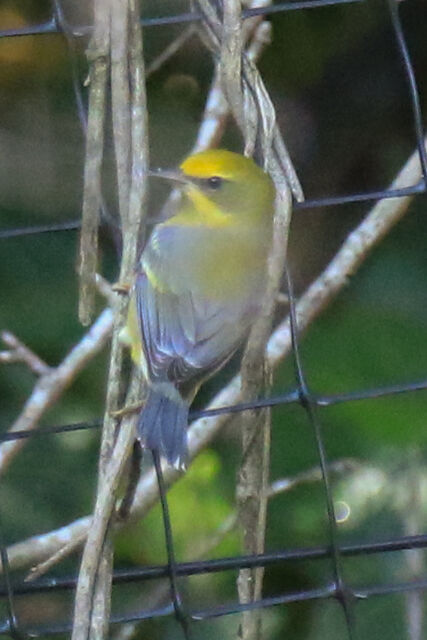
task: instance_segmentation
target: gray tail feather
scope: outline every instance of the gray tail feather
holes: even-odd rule
[[[186,402],[168,398],[160,392],[152,388],[140,414],[137,427],[138,437],[144,447],[158,452],[161,456],[165,457],[170,465],[180,468],[185,467],[187,456],[187,433],[189,406]]]

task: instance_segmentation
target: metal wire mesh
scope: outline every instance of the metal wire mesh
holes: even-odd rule
[[[319,395],[311,391],[306,381],[303,363],[300,355],[296,303],[292,290],[292,279],[288,273],[288,290],[296,386],[276,396],[207,411],[192,411],[191,418],[244,411],[249,409],[297,404],[302,407],[315,435],[323,473],[330,531],[330,541],[328,546],[284,550],[253,556],[241,556],[196,562],[174,563],[173,577],[200,575],[249,567],[281,566],[290,563],[328,559],[332,562],[333,576],[320,587],[296,590],[272,597],[265,597],[251,604],[230,603],[197,610],[190,606],[182,608],[178,593],[163,607],[148,610],[142,609],[130,615],[112,616],[111,623],[119,623],[143,620],[174,614],[178,618],[185,618],[186,624],[248,610],[311,600],[335,599],[345,612],[347,637],[354,637],[353,619],[357,602],[371,596],[422,590],[427,589],[427,579],[389,584],[381,583],[355,588],[346,583],[342,568],[342,558],[427,548],[427,535],[401,536],[380,542],[341,546],[336,535],[336,525],[329,481],[329,466],[322,433],[321,409],[332,405],[419,391],[427,390],[427,380],[399,384],[332,395]],[[388,10],[400,59],[405,72],[422,177],[418,183],[402,188],[385,188],[380,190],[311,199],[295,204],[295,209],[317,208],[387,198],[397,198],[425,193],[427,186],[427,163],[420,102],[413,66],[399,16],[397,2],[388,0],[384,12]],[[34,594],[73,591],[76,585],[76,576],[60,579],[40,578],[30,583],[11,581],[6,547],[2,543],[1,550],[4,580],[0,588],[0,597],[6,601],[7,615],[0,623],[0,634],[13,638],[40,637],[69,632],[72,622],[58,623],[54,625],[21,625],[15,614],[15,599]],[[73,75],[74,90],[82,126],[85,127],[85,111],[73,46],[74,39],[90,33],[92,27],[85,25],[71,28],[66,22],[59,1],[52,3],[52,16],[45,22],[28,27],[0,30],[0,38],[57,33],[63,34],[68,43]],[[309,0],[302,2],[288,2],[245,10],[243,17],[317,8],[328,5],[348,4],[361,0]],[[115,570],[113,580],[115,585],[138,583],[172,576],[170,566],[159,565],[130,570]],[[100,419],[89,422],[55,426],[36,431],[19,431],[1,434],[0,441],[5,442],[34,437],[49,437],[53,434],[96,428],[101,425]],[[12,237],[79,229],[80,221],[74,220],[69,222],[0,230],[0,239],[5,240]],[[145,18],[140,22],[144,28],[159,28],[165,25],[188,23],[203,20],[203,16],[195,11],[174,15]],[[184,633],[189,638],[189,632],[181,619]]]

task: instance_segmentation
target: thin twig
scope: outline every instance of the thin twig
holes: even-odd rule
[[[110,309],[105,309],[84,336],[71,350],[60,364],[54,368],[50,368],[47,373],[39,377],[30,396],[27,400],[21,413],[12,425],[9,432],[35,429],[44,413],[54,404],[78,374],[96,354],[102,350],[110,338],[113,324],[113,316]],[[0,473],[4,473],[13,458],[24,446],[25,440],[21,439],[13,441],[3,442],[0,446]]]
[[[228,534],[236,528],[239,522],[239,511],[236,509],[230,513],[213,534],[209,535],[207,539],[198,543],[193,540],[189,546],[192,559],[201,559],[208,556],[223,540]],[[266,487],[265,494],[268,500],[290,491],[302,485],[315,483],[323,481],[320,467],[316,466],[291,477],[279,478]],[[354,471],[360,467],[360,463],[356,459],[343,458],[330,463],[329,470],[331,474],[342,475]]]
[[[62,547],[54,554],[44,561],[31,568],[30,571],[23,581],[30,582],[39,578],[45,574],[54,566],[70,555],[84,543],[87,535],[84,533],[79,537],[77,537]]]
[[[131,143],[131,125],[130,121],[131,115],[129,110],[130,100],[130,90],[128,78],[128,39],[129,21],[127,1],[111,2],[111,105],[114,146],[114,153],[116,165],[117,186],[120,218],[123,230],[126,226],[128,214],[131,173],[130,169]]]
[[[0,336],[5,345],[9,347],[10,350],[0,351],[0,363],[6,364],[15,363],[25,363],[30,370],[31,371],[38,376],[43,376],[48,374],[52,370],[47,364],[12,333],[8,331],[3,331]]]
[[[244,412],[241,419],[243,456],[236,489],[243,535],[245,553],[263,553],[264,547],[266,520],[268,475],[270,460],[270,444],[271,410]],[[277,175],[276,185],[277,197],[273,243],[270,256],[267,286],[263,297],[262,310],[251,332],[245,352],[242,365],[242,401],[247,402],[267,392],[270,384],[265,359],[265,347],[271,331],[273,315],[285,259],[291,211],[290,192],[283,177],[281,186]],[[261,598],[263,571],[244,569],[239,574],[238,584],[240,602],[248,602]],[[240,635],[244,639],[261,638],[261,611],[244,612]]]
[[[99,469],[97,497],[92,525],[84,550],[76,594],[72,640],[100,640],[108,635],[111,592],[111,582],[113,551],[111,535],[111,520],[117,497],[118,485],[133,445],[135,415],[125,417],[120,426],[120,432],[116,442],[118,420],[116,412],[122,402],[123,348],[119,338],[119,332],[126,320],[127,300],[122,297],[117,306],[114,326]],[[142,213],[146,192],[145,180],[148,163],[148,147],[146,117],[146,101],[142,52],[142,38],[140,26],[138,4],[133,0],[125,0],[112,6],[111,42],[112,70],[112,101],[120,211],[123,237],[123,248],[120,272],[120,282],[129,284],[133,277],[143,221]],[[127,400],[134,404],[141,393],[135,377]]]
[[[123,325],[127,301],[122,297],[119,301],[116,310],[111,349],[109,373],[107,385],[106,410],[104,417],[99,463],[97,498],[92,526],[83,555],[76,594],[73,635],[77,639],[99,640],[107,636],[109,627],[113,558],[113,542],[108,525],[112,511],[101,511],[99,507],[103,492],[112,480],[106,473],[111,458],[119,425],[113,414],[118,408],[122,399],[121,388],[123,357],[123,349],[118,337],[119,327]],[[128,224],[129,206],[131,147],[131,134],[130,93],[128,77],[128,43],[129,20],[127,0],[110,3],[111,31],[110,39],[112,120],[119,209],[122,233],[122,262],[129,249],[129,243],[125,247],[124,235]],[[99,540],[99,544],[92,545],[91,535],[95,539],[99,530],[105,533]],[[89,611],[87,630],[80,624],[80,620]],[[86,582],[94,587],[87,586]]]
[[[102,593],[96,600],[94,596],[97,576],[106,568],[103,560],[107,559],[108,564],[112,565],[112,546],[110,540],[103,537],[98,547],[93,549],[90,558],[87,552],[92,538],[95,534],[92,526],[84,551],[77,584],[72,635],[72,640],[89,640],[90,636],[92,616],[95,607],[108,608]],[[99,47],[97,36],[101,37],[104,45],[103,56],[102,95],[102,108],[106,108],[107,74],[111,70],[112,84],[123,69],[119,68],[121,60],[116,27],[114,30],[113,12],[115,20],[119,20],[119,3],[104,2],[96,0],[94,7],[94,34],[91,47]],[[82,244],[84,240],[85,218],[92,227],[92,234],[88,236],[88,243],[85,254],[91,253],[90,271],[81,273],[81,302],[80,313],[90,317],[90,304],[94,295],[94,282],[97,266],[96,261],[98,234],[101,174],[104,146],[99,144],[97,153],[96,176],[90,175],[85,186],[85,196],[88,190],[96,190],[96,208],[91,208],[89,219],[84,206],[82,222]],[[118,110],[116,97],[122,86],[116,92],[112,90],[112,101],[114,109],[113,126],[119,188],[119,210],[123,220],[123,209],[126,205],[122,200],[121,181],[125,172],[128,176],[128,165],[123,167],[122,149],[127,144],[125,153],[129,153],[129,140],[124,139],[123,131],[126,127],[126,123],[122,124],[121,113],[115,119],[114,115]],[[98,491],[102,482],[103,474],[113,447],[114,434],[110,425],[105,422],[102,435],[98,482]],[[89,100],[87,143],[89,145],[90,127],[91,121],[97,120],[97,133],[99,140],[104,141],[105,113],[101,119],[96,105]],[[110,360],[110,371],[107,395],[111,395],[111,362],[114,362],[114,354]],[[112,354],[117,351],[117,341],[114,331],[112,345]],[[97,618],[104,627],[104,618],[109,616],[109,608],[105,615]],[[89,165],[90,156],[87,152],[86,163],[86,171]],[[82,288],[86,279],[92,288]],[[108,581],[108,569],[103,576],[104,582]],[[97,57],[91,69],[96,72]],[[91,95],[94,91],[93,81],[91,77]]]
[[[93,518],[89,519],[91,524],[89,535],[86,541],[78,583],[79,590],[76,597],[76,604],[74,613],[73,638],[103,638],[108,630],[105,626],[109,623],[102,618],[97,621],[92,621],[92,608],[86,609],[88,603],[95,605],[96,582],[101,577],[108,577],[111,559],[109,549],[106,556],[102,552],[104,546],[106,533],[115,504],[119,483],[132,448],[135,436],[134,431],[136,416],[126,416],[122,422],[116,444],[104,470],[106,477],[108,473],[109,482],[100,484]],[[101,604],[101,611],[105,613],[109,608],[108,603],[104,602],[105,595],[102,591],[103,600]],[[99,635],[95,636],[95,630]]]
[[[217,63],[214,72],[195,142],[192,147],[190,155],[217,145],[224,131],[230,111],[228,103],[224,95],[219,68],[219,63]],[[257,16],[245,21],[243,25],[243,39],[247,47],[246,54],[250,60],[255,61],[259,58],[264,47],[270,42],[271,28],[270,24],[262,21],[262,16]],[[175,188],[171,193],[159,216],[156,217],[156,221],[169,215],[169,211],[180,197],[180,191]],[[249,6],[257,4],[257,0],[253,0]],[[264,0],[265,4],[270,0]]]
[[[133,271],[139,253],[142,247],[147,215],[146,207],[147,201],[147,182],[145,178],[149,165],[148,113],[146,91],[142,32],[140,26],[139,3],[135,0],[129,0],[130,24],[129,68],[130,72],[131,96],[131,115],[132,149],[131,178],[128,222],[125,235],[124,242],[129,244],[127,255],[128,264],[123,260],[124,275]]]
[[[103,152],[105,109],[105,103],[109,61],[110,31],[110,16],[104,0],[95,0],[94,12],[96,16],[93,35],[88,51],[88,59],[90,63],[90,79],[89,110],[86,141],[86,154],[84,178],[84,185],[79,270],[80,282],[79,317],[83,325],[89,324],[93,312],[95,291],[93,283],[97,267],[98,253],[98,230],[100,215],[101,193],[101,172]]]
[[[244,43],[242,31],[241,4],[240,0],[225,0],[223,4],[223,15],[221,39],[219,44],[220,52],[220,70],[223,88],[232,112],[235,116],[239,123],[243,123],[246,115],[244,112],[241,72],[242,56]],[[241,129],[245,131],[244,124]]]
[[[241,77],[244,110],[238,109],[242,101],[238,96],[227,96],[235,119],[245,138],[245,153],[250,156],[254,153],[256,145],[262,146],[257,151],[265,158],[269,157],[272,148],[274,155],[274,160],[278,163],[285,175],[292,192],[297,201],[302,201],[304,197],[302,189],[286,148],[285,144],[275,121],[275,112],[268,93],[254,62],[243,52],[241,59],[242,72]],[[216,54],[227,55],[229,48],[222,46],[223,32],[223,26],[216,8],[216,4],[211,0],[197,0],[196,4],[204,18],[203,24],[204,30],[203,42]],[[231,72],[225,76],[225,82],[232,82],[232,76]],[[227,19],[231,20],[236,11],[230,9]],[[227,84],[226,89],[227,94],[233,90]],[[229,27],[229,34],[233,36],[233,27]],[[234,0],[227,0],[232,4],[239,4]],[[224,62],[223,69],[227,66]]]
[[[186,28],[166,47],[163,50],[146,68],[146,80],[157,71],[175,55],[194,34],[196,30],[195,24],[191,24]]]
[[[267,284],[261,306],[261,312],[251,332],[242,363],[242,401],[248,401],[265,394],[268,387],[268,376],[265,365],[265,348],[271,329],[274,310],[285,259],[289,226],[291,217],[291,195],[283,170],[272,150],[273,135],[276,119],[274,108],[255,65],[243,53],[243,38],[240,0],[226,0],[223,5],[223,13],[221,29],[218,23],[215,10],[208,0],[200,0],[210,24],[208,28],[214,48],[220,44],[220,73],[223,87],[232,112],[244,136],[246,154],[252,155],[257,148],[265,166],[273,173],[277,193],[276,212],[273,242],[270,255]],[[247,411],[241,417],[243,457],[238,473],[236,492],[243,542],[244,553],[260,554],[264,551],[267,502],[266,492],[269,472],[271,411],[267,409],[261,411]],[[240,602],[245,603],[261,598],[263,570],[241,569],[237,582]],[[243,614],[238,636],[246,640],[257,640],[261,638],[261,611],[248,611]]]

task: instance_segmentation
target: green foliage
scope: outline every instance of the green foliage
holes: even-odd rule
[[[205,545],[210,556],[211,550],[209,542],[213,533],[220,527],[233,509],[233,505],[218,490],[218,485],[221,481],[221,462],[217,453],[209,450],[202,453],[190,467],[185,475],[172,489],[169,494],[169,505],[177,554],[182,559],[189,559],[203,555]],[[125,529],[118,537],[118,549],[125,560],[135,562],[164,562],[164,538],[160,507],[158,504],[146,517],[129,531]],[[230,555],[237,552],[236,535],[230,535],[213,551],[217,555]],[[191,530],[192,536],[188,535]]]

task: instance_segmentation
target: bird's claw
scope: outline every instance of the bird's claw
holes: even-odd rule
[[[144,404],[143,402],[141,402],[134,404],[125,406],[120,409],[116,410],[110,411],[110,415],[114,418],[121,418],[126,415],[140,411],[143,408]]]
[[[122,282],[118,281],[112,285],[112,290],[120,294],[128,295],[131,289],[131,284],[124,282]]]

